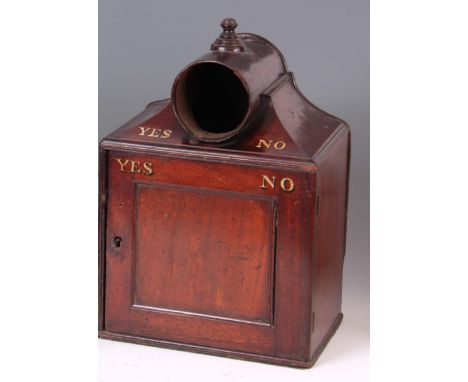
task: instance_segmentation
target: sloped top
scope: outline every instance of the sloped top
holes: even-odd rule
[[[332,142],[334,137],[344,130],[348,130],[347,123],[321,110],[309,102],[296,87],[292,73],[289,73],[279,80],[262,96],[263,107],[262,111],[243,135],[235,141],[223,145],[191,141],[175,116],[172,103],[169,99],[153,102],[142,112],[120,128],[103,139],[101,146],[115,148],[119,145],[129,145],[134,148],[144,147],[145,151],[151,151],[152,147],[156,151],[177,149],[192,150],[207,153],[215,153],[230,156],[236,156],[243,155],[287,161],[301,161],[312,162],[326,146]]]

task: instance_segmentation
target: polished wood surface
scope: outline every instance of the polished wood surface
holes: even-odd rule
[[[165,309],[184,314],[199,314],[213,317],[270,324],[272,320],[272,277],[274,255],[276,207],[275,200],[242,193],[224,192],[163,184],[137,184],[135,200],[136,209],[134,294],[134,305],[150,309]]]
[[[198,127],[183,126],[175,110],[174,99],[153,102],[140,114],[103,140],[100,145],[100,316],[99,323],[100,337],[299,367],[311,367],[342,321],[341,306],[342,274],[346,235],[346,218],[349,160],[349,129],[344,122],[322,111],[306,100],[297,88],[292,74],[287,72],[283,57],[272,44],[255,35],[239,34],[246,53],[256,53],[247,59],[252,63],[259,52],[271,52],[259,58],[264,70],[274,78],[271,84],[248,100],[255,99],[244,125],[234,128],[235,134],[227,137],[223,131],[210,131],[216,139],[210,142],[197,135]],[[249,66],[228,55],[230,61],[235,62],[249,89],[255,89],[259,82],[249,83]],[[283,67],[281,76],[274,74],[278,67]],[[274,68],[268,66],[268,59],[275,63]]]

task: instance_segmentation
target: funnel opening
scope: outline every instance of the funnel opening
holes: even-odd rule
[[[192,133],[200,138],[213,138],[225,136],[239,127],[248,113],[249,103],[249,97],[247,89],[237,75],[229,68],[220,64],[209,62],[202,62],[192,66],[182,73],[176,85],[173,93],[175,110],[180,120]]]

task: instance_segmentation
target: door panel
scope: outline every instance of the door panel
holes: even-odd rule
[[[136,184],[136,215],[135,274],[133,278],[135,288],[134,307],[193,314],[215,316],[219,318],[257,322],[272,324],[272,277],[274,253],[276,204],[272,199],[254,195],[163,184]]]

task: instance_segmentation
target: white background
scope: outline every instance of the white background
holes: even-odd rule
[[[1,4],[0,8],[2,45],[0,68],[1,141],[0,157],[3,173],[1,184],[1,246],[0,288],[2,308],[0,317],[2,361],[0,375],[1,381],[96,381],[103,369],[114,369],[118,374],[111,381],[172,381],[208,380],[244,381],[273,380],[366,381],[366,346],[339,354],[336,348],[338,340],[360,342],[359,338],[346,337],[346,325],[333,339],[314,369],[303,371],[179,352],[122,344],[114,348],[112,359],[97,355],[110,343],[97,341],[97,259],[97,7],[94,1],[18,1]],[[466,4],[462,1],[373,2],[371,9],[371,333],[372,344],[370,380],[375,381],[466,381],[467,306],[466,247],[467,185],[466,92],[468,81]]]
[[[99,136],[104,137],[138,113],[149,101],[168,97],[175,77],[182,68],[205,52],[221,30],[219,23],[224,16],[234,16],[239,24],[235,31],[256,33],[273,41],[286,58],[288,69],[293,72],[300,89],[315,105],[345,120],[351,126],[352,142],[346,251],[343,286],[343,305],[344,321],[327,351],[311,371],[296,371],[289,369],[282,372],[303,378],[344,375],[363,381],[368,378],[369,347],[369,4],[364,0],[320,0],[316,1],[298,0],[292,5],[282,0],[255,1],[247,0],[198,0],[194,2],[179,0],[136,1],[130,0],[99,0]],[[101,340],[99,350],[99,375],[102,380],[113,381],[117,379],[144,377],[143,375],[179,377],[171,365],[181,361],[185,367],[180,371],[194,378],[219,378],[226,373],[224,365],[232,364],[231,380],[240,374],[245,379],[252,378],[251,368],[280,377],[278,368],[210,357],[188,357],[198,361],[191,367],[186,355],[179,352],[125,346],[117,342]],[[265,3],[270,7],[265,13]],[[129,363],[134,354],[134,362]]]

